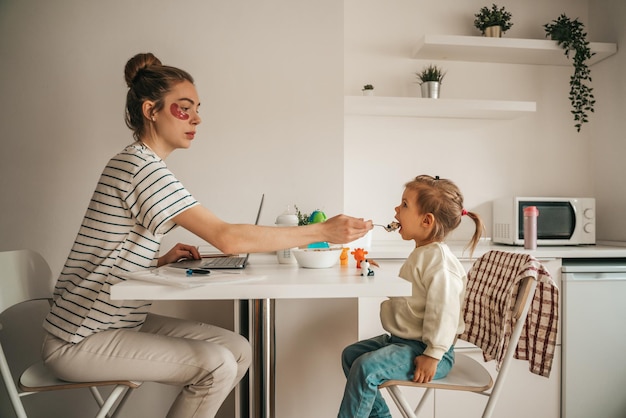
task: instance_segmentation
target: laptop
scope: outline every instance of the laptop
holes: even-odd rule
[[[198,270],[197,273],[202,273],[202,271],[225,269],[244,269],[246,266],[250,255],[249,253],[244,256],[223,254],[214,254],[206,256],[199,260],[184,260],[174,263],[169,264],[168,267],[173,267],[187,269]],[[260,203],[255,221],[255,225],[258,225],[264,202],[264,195],[263,193]]]

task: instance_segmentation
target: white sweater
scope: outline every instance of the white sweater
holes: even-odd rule
[[[392,297],[381,304],[380,318],[383,328],[391,334],[401,338],[423,341],[427,346],[424,354],[439,360],[452,345],[457,334],[461,334],[465,327],[461,311],[467,279],[465,269],[445,243],[433,243],[415,248],[400,269],[399,276],[412,283],[412,297]]]

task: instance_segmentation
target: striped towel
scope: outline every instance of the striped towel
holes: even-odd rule
[[[466,328],[460,338],[482,348],[485,361],[496,359],[496,369],[500,368],[514,324],[512,317],[516,294],[522,279],[529,276],[536,278],[537,286],[527,319],[514,356],[516,358],[529,361],[529,372],[545,377],[549,376],[555,351],[558,323],[558,289],[545,267],[531,255],[498,251],[490,251],[475,262],[468,274],[465,303],[463,308]]]

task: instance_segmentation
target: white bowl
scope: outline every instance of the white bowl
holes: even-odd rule
[[[291,250],[300,266],[306,268],[329,268],[334,266],[338,261],[343,248],[310,248],[302,249],[299,248]]]

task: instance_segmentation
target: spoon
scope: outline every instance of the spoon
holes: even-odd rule
[[[396,230],[400,227],[399,223],[394,221],[389,224],[385,226],[385,225],[378,224],[374,224],[374,226],[379,226],[383,228],[388,232],[392,232]]]

